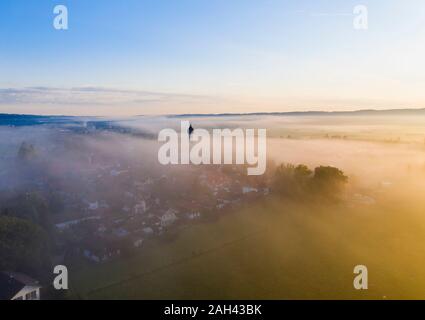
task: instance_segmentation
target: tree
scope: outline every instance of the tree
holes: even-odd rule
[[[23,160],[29,160],[35,157],[36,153],[34,146],[32,144],[28,144],[28,143],[24,141],[21,145],[18,151],[18,159]]]
[[[43,228],[50,233],[53,227],[51,220],[51,214],[48,202],[45,198],[40,192],[34,191],[18,194],[14,199],[11,200],[7,209],[8,211],[7,215],[29,220],[34,223],[39,225]]]
[[[307,166],[301,165],[295,166],[291,164],[281,164],[276,170],[276,171],[273,183],[273,190],[276,191],[282,195],[290,196],[291,197],[304,195],[307,191],[310,179],[311,181],[312,172]]]
[[[312,175],[312,171],[305,165],[301,164],[302,165],[298,165],[294,170],[294,176],[295,180],[301,183],[304,183],[310,179]]]
[[[277,167],[273,181],[272,188],[273,190],[281,195],[290,195],[291,193],[291,189],[293,186],[294,165],[290,164],[281,164],[281,165]]]
[[[46,233],[38,226],[27,220],[6,216],[0,216],[0,270],[8,270],[19,271],[31,274],[38,274],[49,264],[49,248]]]
[[[334,167],[328,166],[322,166],[315,168],[314,173],[312,180],[312,189],[315,194],[329,199],[337,199],[340,195],[344,185],[347,183],[348,179],[340,169]]]
[[[294,198],[317,197],[321,199],[333,200],[338,199],[341,193],[343,185],[347,182],[347,178],[342,171],[337,168],[328,166],[322,166],[315,168],[314,173],[305,165],[301,165],[295,166],[291,164],[281,164],[276,170],[273,181],[272,190],[282,196]]]

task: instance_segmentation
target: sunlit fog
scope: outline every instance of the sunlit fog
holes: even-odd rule
[[[70,290],[64,295],[49,291],[53,297],[93,299],[100,298],[224,298],[243,298],[350,298],[424,298],[421,288],[425,285],[423,250],[421,243],[425,240],[425,201],[422,195],[425,175],[425,133],[423,116],[317,115],[225,115],[219,116],[186,116],[114,118],[51,118],[32,123],[12,123],[0,127],[0,205],[2,224],[0,259],[2,268],[17,270],[49,282],[52,265],[65,264],[70,270]],[[245,128],[267,128],[267,170],[262,176],[248,176],[244,165],[161,165],[158,161],[158,134],[164,127],[180,130],[181,120],[188,120],[194,129]],[[369,291],[352,290],[353,269],[357,265],[368,265],[370,276]],[[27,236],[11,235],[18,229],[27,230]]]

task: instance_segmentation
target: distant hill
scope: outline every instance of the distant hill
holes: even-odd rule
[[[350,116],[348,115],[368,116],[389,115],[387,116],[406,115],[425,115],[425,108],[418,109],[389,109],[383,110],[367,109],[351,111],[304,111],[282,112],[268,112],[246,113],[229,113],[207,114],[179,114],[167,116],[172,118],[201,117],[215,117],[238,116]]]
[[[0,126],[17,127],[29,126],[46,125],[57,127],[65,126],[70,130],[77,133],[87,133],[93,131],[107,131],[134,136],[145,139],[156,139],[155,135],[140,128],[131,128],[120,125],[118,121],[111,120],[107,120],[97,117],[88,117],[58,116],[23,115],[15,114],[0,114]]]
[[[76,117],[64,116],[51,116],[31,115],[9,114],[0,114],[0,126],[28,126],[48,124],[77,124],[82,122]]]
[[[283,112],[269,112],[247,113],[230,113],[208,114],[182,114],[168,115],[165,117],[172,118],[205,117],[220,117],[255,116],[351,116],[421,116],[425,116],[425,108],[419,109],[397,109],[377,110],[371,109],[351,111],[305,111]],[[80,125],[85,122],[98,122],[96,126],[100,126],[105,121],[98,117],[58,116],[28,115],[16,114],[0,114],[0,126],[28,126],[48,124],[52,125],[71,124],[75,124]],[[115,121],[112,120],[107,120],[108,125]]]

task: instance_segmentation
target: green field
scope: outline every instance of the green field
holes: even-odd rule
[[[101,265],[84,264],[76,270],[71,271],[71,287],[70,298],[97,299],[326,299],[332,298],[347,299],[366,299],[425,298],[425,249],[423,245],[425,238],[425,223],[422,217],[423,207],[412,209],[405,203],[396,199],[372,206],[330,206],[286,203],[270,199],[224,216],[216,222],[192,225],[180,230],[178,238],[169,242],[156,240],[148,243],[138,256]],[[353,289],[353,267],[359,264],[367,265],[369,272],[369,290],[357,291]]]

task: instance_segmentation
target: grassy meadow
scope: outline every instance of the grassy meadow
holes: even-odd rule
[[[382,299],[425,298],[425,275],[423,271],[425,264],[425,222],[422,216],[424,207],[411,210],[409,204],[395,200],[391,203],[369,207],[322,206],[318,205],[283,203],[279,200],[275,199],[239,210],[221,218],[218,222],[193,225],[181,231],[177,239],[170,243],[156,242],[150,243],[140,255],[130,259],[117,261],[99,266],[86,265],[77,276],[71,278],[71,287],[74,298],[94,299],[112,299],[118,297],[125,299],[280,299]],[[358,264],[365,264],[369,270],[369,290],[357,291],[353,289],[353,267]]]

